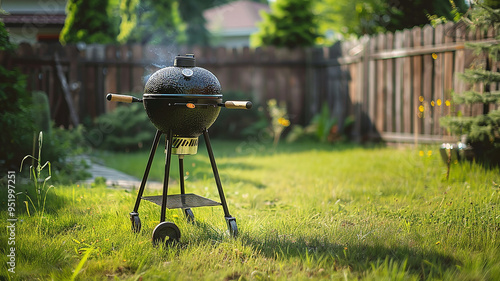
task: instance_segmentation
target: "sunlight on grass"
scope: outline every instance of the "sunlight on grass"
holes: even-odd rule
[[[25,213],[19,213],[16,278],[66,280],[73,276],[78,280],[139,280],[247,280],[359,279],[364,280],[492,279],[500,275],[500,208],[500,169],[485,170],[471,163],[453,163],[449,180],[445,181],[446,167],[433,146],[419,149],[372,148],[299,144],[285,145],[255,153],[238,152],[239,143],[214,141],[214,151],[230,211],[236,217],[240,234],[235,240],[228,235],[222,209],[218,207],[194,208],[196,224],[187,223],[180,210],[167,210],[167,219],[178,225],[181,231],[180,243],[167,247],[154,248],[151,242],[152,231],[159,222],[160,207],[143,200],[139,210],[143,229],[138,235],[132,232],[128,214],[133,208],[136,192],[102,187],[57,186],[49,193],[43,229],[39,234],[32,231],[37,225],[36,219]],[[206,152],[201,144],[199,154],[185,158],[186,191],[219,201]],[[113,154],[99,153],[109,165],[141,178],[149,153]],[[160,152],[155,159],[151,177],[160,181],[163,175],[163,156]],[[5,246],[8,238],[2,233],[0,243]],[[179,193],[178,186],[174,185],[169,192]],[[419,151],[430,151],[434,153],[420,155]],[[172,179],[177,180],[178,173],[172,173]],[[2,276],[7,276],[3,263]],[[147,190],[148,195],[159,191]]]

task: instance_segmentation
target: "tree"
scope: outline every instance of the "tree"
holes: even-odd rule
[[[496,9],[500,9],[500,0],[482,0],[481,2],[483,3],[480,3],[491,8]]]
[[[421,26],[429,23],[429,15],[436,15],[439,17],[443,17],[450,21],[454,20],[455,16],[453,12],[454,9],[461,14],[465,13],[468,8],[464,0],[441,0],[435,1],[421,0],[409,1],[389,0],[389,14],[391,18],[385,29],[389,31],[394,31],[417,26]]]
[[[319,26],[322,34],[326,34],[329,32],[334,32],[345,37],[354,36],[370,35],[382,32],[400,30],[417,26],[421,26],[429,23],[428,15],[434,15],[451,20],[455,18],[454,8],[460,13],[464,13],[468,8],[464,0],[436,0],[432,1],[426,0],[405,1],[401,0],[321,0],[316,2],[314,9],[319,18]],[[330,43],[336,38],[325,37],[330,40],[324,43]]]
[[[113,17],[111,17],[108,11],[108,0],[69,0],[66,7],[66,11],[67,15],[64,26],[60,35],[60,40],[61,44],[82,42],[89,43],[114,43],[117,33],[117,28],[113,21]]]
[[[251,35],[251,45],[256,47],[261,46],[272,46],[293,48],[298,47],[310,46],[314,45],[318,36],[317,27],[317,21],[312,11],[312,2],[308,0],[276,0],[271,6],[271,13],[262,13],[263,21],[259,23],[259,31]]]
[[[187,40],[185,32],[186,27],[180,15],[178,2],[174,0],[122,0],[120,6],[120,12],[122,19],[120,26],[120,32],[117,38],[120,43],[162,44],[183,43]]]
[[[483,104],[483,114],[472,117],[465,117],[461,116],[441,118],[441,126],[448,128],[454,133],[467,135],[467,141],[474,150],[477,160],[495,165],[500,165],[500,109],[492,110],[492,105],[496,105],[500,104],[500,90],[493,91],[490,85],[500,83],[500,73],[494,69],[500,59],[500,45],[495,42],[482,42],[478,43],[468,43],[467,47],[473,49],[480,59],[472,68],[468,69],[461,75],[461,79],[473,85],[471,90],[460,93],[453,93],[453,101],[458,104]],[[495,10],[487,6],[479,5],[471,11],[470,19],[463,19],[473,29],[479,28],[484,29],[494,27],[496,40],[500,40],[500,9]]]
[[[209,7],[207,4],[211,2],[209,1],[191,0],[183,0],[179,2],[179,11],[182,18],[186,25],[185,31],[188,45],[196,45],[205,46],[209,44],[209,33],[205,27],[206,20],[203,15],[203,11]]]

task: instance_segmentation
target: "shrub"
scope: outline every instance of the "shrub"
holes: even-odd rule
[[[97,118],[94,126],[101,128],[106,128],[106,132],[102,136],[102,141],[92,142],[93,146],[100,149],[116,151],[131,151],[138,150],[149,145],[152,141],[156,129],[149,120],[142,104],[140,103],[134,103],[130,104],[119,104],[116,109],[111,112],[104,114]]]
[[[210,133],[214,138],[235,139],[243,139],[250,135],[257,135],[260,131],[268,126],[265,115],[262,119],[262,112],[259,112],[259,105],[254,104],[251,110],[222,109],[216,121],[209,129]],[[224,92],[223,97],[225,101],[230,100],[249,100],[249,95],[239,91],[232,92]],[[261,122],[258,120],[264,120]],[[264,122],[264,124],[260,123]]]
[[[473,49],[480,58],[474,66],[463,73],[460,78],[473,85],[471,90],[461,93],[454,93],[453,98],[454,102],[458,104],[482,104],[483,110],[483,114],[477,116],[469,117],[456,116],[452,117],[446,117],[441,119],[441,126],[446,127],[454,133],[459,135],[466,134],[468,144],[473,148],[475,155],[477,161],[483,162],[488,165],[500,165],[500,110],[496,109],[490,109],[492,105],[496,105],[500,104],[500,92],[490,86],[500,83],[500,74],[494,66],[498,64],[500,57],[500,49],[498,43],[479,42],[481,43],[468,43],[468,48]],[[473,29],[478,29],[487,28],[491,26],[497,31],[496,36],[496,40],[500,39],[498,32],[500,25],[500,10],[494,10],[486,6],[479,5],[471,11],[471,19],[463,20]]]

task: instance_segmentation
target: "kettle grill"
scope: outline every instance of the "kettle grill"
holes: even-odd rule
[[[216,76],[206,69],[196,66],[194,55],[176,56],[173,66],[162,68],[151,75],[146,83],[142,100],[132,96],[113,94],[107,94],[107,101],[130,102],[142,102],[150,120],[157,129],[151,148],[148,161],[145,170],[137,196],[134,208],[130,215],[133,231],[138,233],[141,229],[141,222],[138,211],[142,199],[161,205],[160,222],[155,228],[152,235],[153,244],[164,243],[168,244],[181,238],[180,230],[175,223],[165,221],[166,209],[181,208],[188,221],[194,222],[194,215],[191,208],[206,206],[222,206],[225,218],[230,235],[234,237],[238,235],[236,219],[230,215],[214,156],[209,136],[208,129],[216,120],[222,107],[234,109],[251,109],[252,103],[248,101],[230,101],[222,102],[221,86]],[[185,193],[183,164],[184,156],[197,154],[198,140],[199,135],[203,135],[219,195],[220,202],[205,198],[198,195]],[[166,156],[162,195],[142,197],[153,160],[161,135],[165,135],[165,146]],[[171,154],[178,155],[180,180],[180,194],[168,195],[168,183],[171,159]]]

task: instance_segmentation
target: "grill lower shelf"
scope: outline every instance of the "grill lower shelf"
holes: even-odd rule
[[[221,203],[211,200],[210,199],[193,194],[177,194],[175,195],[167,195],[167,208],[171,209],[180,208],[191,208],[209,206],[217,206],[221,205]],[[157,196],[152,196],[142,197],[140,198],[149,201],[161,206],[162,202],[162,194]]]

